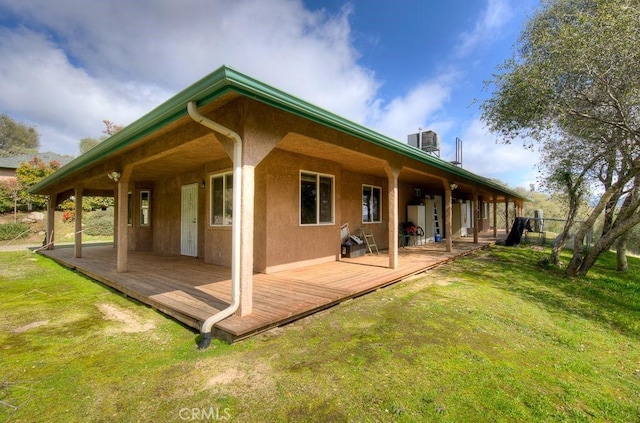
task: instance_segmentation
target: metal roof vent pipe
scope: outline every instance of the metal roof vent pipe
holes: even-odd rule
[[[232,139],[233,143],[233,200],[232,209],[234,212],[232,218],[232,264],[231,268],[232,282],[231,305],[206,319],[200,330],[202,338],[198,344],[198,349],[204,349],[210,346],[212,334],[211,333],[212,327],[218,322],[234,314],[239,307],[240,302],[241,238],[241,213],[242,161],[242,147],[243,143],[241,137],[235,132],[205,117],[198,112],[196,101],[189,101],[187,105],[187,110],[189,115],[193,120],[214,131]]]

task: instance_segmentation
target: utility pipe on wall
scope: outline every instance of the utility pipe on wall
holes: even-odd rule
[[[232,264],[231,268],[232,286],[232,300],[230,305],[224,309],[206,319],[201,328],[202,339],[198,344],[199,349],[207,348],[211,342],[211,331],[213,326],[218,322],[230,316],[236,312],[239,307],[240,301],[241,245],[241,198],[242,176],[242,139],[237,133],[207,118],[199,113],[197,109],[197,105],[195,101],[189,101],[187,105],[187,110],[190,117],[195,121],[210,129],[227,137],[233,140],[233,193],[232,208],[233,212],[232,221]]]

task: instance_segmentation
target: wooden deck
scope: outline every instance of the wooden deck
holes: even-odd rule
[[[481,236],[478,244],[473,244],[470,239],[454,240],[452,253],[446,253],[444,243],[431,243],[427,245],[400,249],[398,269],[387,269],[388,257],[384,251],[377,255],[370,255],[270,274],[255,274],[253,282],[253,314],[244,317],[232,316],[218,323],[212,335],[232,342],[300,318],[348,299],[362,295],[429,269],[452,259],[466,254],[495,242],[490,236]],[[74,248],[58,248],[40,253],[68,267],[72,268],[125,294],[151,306],[183,323],[196,329],[211,315],[228,306],[231,300],[231,277],[229,268],[206,264],[200,259],[181,256],[170,256],[141,252],[130,252],[128,262],[129,272],[116,273],[116,253],[113,246],[88,246],[83,246],[83,258],[73,258]]]

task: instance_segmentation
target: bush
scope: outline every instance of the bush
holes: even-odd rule
[[[83,233],[93,236],[112,236],[114,232],[114,208],[108,208],[107,210],[101,211],[101,210],[93,212],[87,214],[86,220],[83,219],[85,228]]]
[[[4,224],[0,224],[0,241],[6,241],[13,240],[17,238],[24,238],[28,236],[30,230],[30,226],[26,224],[16,223],[8,223]]]
[[[62,215],[62,220],[64,223],[71,222],[75,221],[75,212],[73,211],[64,211]]]

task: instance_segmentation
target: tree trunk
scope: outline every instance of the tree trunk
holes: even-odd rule
[[[634,213],[628,218],[620,222],[619,223],[617,218],[616,222],[609,232],[598,240],[584,257],[580,257],[579,262],[572,259],[571,274],[569,267],[566,272],[571,276],[585,276],[590,269],[595,263],[601,253],[609,249],[617,239],[628,234],[631,229],[640,222],[640,213]]]
[[[617,271],[624,272],[628,272],[627,251],[627,242],[629,235],[629,231],[627,231],[618,239],[616,243],[617,263]]]
[[[581,244],[587,233],[593,226],[596,220],[612,197],[628,182],[633,178],[633,175],[628,175],[624,178],[619,179],[616,183],[609,187],[601,197],[598,203],[592,210],[589,216],[580,226],[575,236],[573,256],[566,270],[567,275],[572,276],[578,276],[585,275],[598,257],[605,249],[600,249],[596,247],[602,243],[605,239],[609,240],[607,247],[608,249],[618,236],[625,232],[620,230],[622,226],[628,229],[634,226],[640,220],[636,219],[638,216],[629,219],[622,224],[618,226],[618,218],[612,229],[605,234],[595,243],[593,247],[585,257],[584,252]],[[638,206],[630,206],[629,210],[635,210]],[[633,225],[629,226],[630,221],[637,221]]]
[[[569,238],[569,234],[574,222],[578,202],[570,201],[570,209],[562,231],[555,241],[551,251],[551,255],[550,259],[552,264],[555,266],[560,266],[560,254],[566,245]]]

